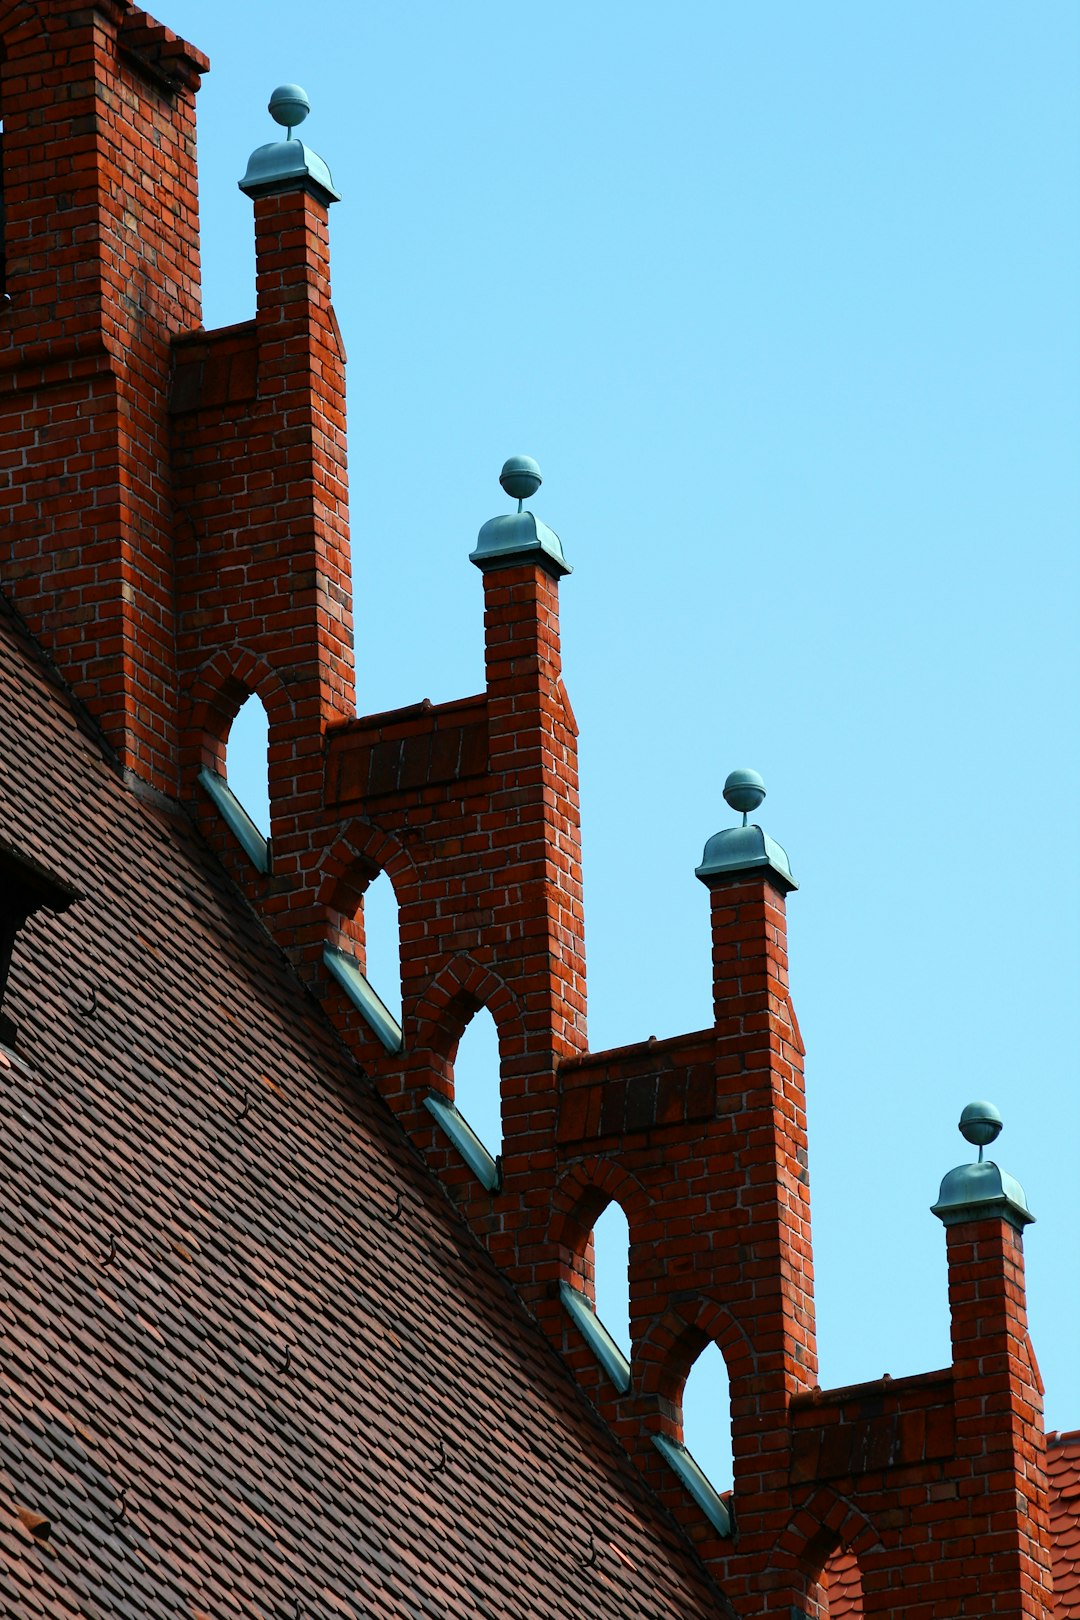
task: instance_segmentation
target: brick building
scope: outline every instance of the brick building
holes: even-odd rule
[[[787,858],[756,826],[712,838],[699,869],[713,921],[714,1023],[704,1031],[599,1053],[587,1050],[575,721],[559,668],[560,542],[527,510],[486,524],[474,551],[485,599],[485,691],[456,702],[358,717],[354,705],[342,348],[330,298],[327,213],[336,196],[326,165],[297,138],[268,144],[248,164],[258,268],[255,318],[219,332],[201,328],[193,105],[206,59],[126,1],[1,0],[5,299],[0,413],[3,971],[3,1423],[0,1435],[0,1592],[11,1615],[418,1615],[952,1617],[1080,1615],[1080,1436],[1044,1443],[1039,1375],[1025,1326],[1022,1191],[992,1166],[958,1170],[941,1188],[953,1354],[948,1369],[831,1391],[817,1385],[801,1036],[786,984]],[[682,1445],[681,1396],[689,1367],[707,1343],[720,1346],[730,1378],[735,1490],[720,1496]],[[492,1160],[453,1104],[456,1047],[480,1006],[498,1025],[504,1152]],[[629,1217],[632,1357],[623,1357],[592,1310],[592,1227],[612,1198]],[[270,716],[271,839],[261,840],[228,788],[225,754],[231,722],[253,691]],[[389,1014],[365,978],[364,893],[379,872],[390,876],[400,911],[402,1017]]]

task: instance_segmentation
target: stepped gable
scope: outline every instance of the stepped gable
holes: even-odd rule
[[[7,612],[0,613],[1,788],[4,835],[79,893],[64,916],[36,915],[16,943],[6,1004],[20,1032],[14,1054],[0,1053],[3,1245],[0,1465],[0,1609],[11,1616],[128,1614],[149,1616],[314,1615],[706,1617],[726,1612],[715,1588],[525,1313],[181,812],[122,785]]]
[[[823,1390],[818,1382],[803,1044],[788,982],[786,900],[798,887],[784,848],[750,817],[767,793],[755,770],[731,771],[723,795],[742,820],[709,836],[696,874],[708,892],[713,1000],[711,1027],[600,1052],[588,1050],[576,720],[562,677],[558,589],[572,568],[557,534],[525,505],[543,482],[530,456],[510,456],[499,483],[518,508],[485,521],[468,558],[483,575],[485,690],[447,703],[356,713],[342,345],[330,293],[331,168],[295,131],[310,108],[301,86],[280,86],[270,99],[277,135],[252,151],[239,187],[252,202],[256,274],[254,319],[217,332],[201,328],[194,97],[207,60],[122,0],[2,0],[4,301],[0,311],[0,583],[15,613],[0,625],[0,1100],[6,1266],[0,1297],[6,1355],[0,1522],[10,1556],[0,1601],[17,1614],[250,1615],[732,1616],[822,1620],[860,1583],[867,1612],[894,1620],[1046,1620],[1053,1611],[1041,1385],[1027,1330],[1023,1231],[1033,1218],[1020,1185],[993,1161],[957,1164],[940,1184],[952,1360],[944,1370]],[[710,1343],[727,1366],[734,1488],[721,1493],[684,1449],[683,1392],[689,1368]],[[502,1152],[489,1154],[455,1104],[459,1038],[481,1006],[498,1028]],[[629,1222],[630,1356],[595,1318],[593,1227],[613,1198]],[[268,715],[269,839],[250,820],[228,783],[229,728],[252,693]],[[364,891],[384,872],[398,902],[400,1022],[367,978]],[[960,1129],[980,1154],[1003,1124],[990,1103],[969,1104]]]

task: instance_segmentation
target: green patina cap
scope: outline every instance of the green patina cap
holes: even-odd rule
[[[701,863],[695,870],[695,875],[708,886],[714,879],[762,870],[771,872],[785,894],[799,887],[791,872],[786,851],[757,825],[748,823],[748,812],[758,808],[766,796],[765,784],[756,771],[744,768],[730,772],[722,792],[729,805],[743,814],[743,826],[721,830],[707,841]]]
[[[299,187],[309,190],[323,203],[340,201],[340,194],[335,188],[328,168],[324,161],[301,141],[295,139],[264,145],[251,154],[244,177],[237,184],[251,199]]]
[[[979,1161],[952,1169],[942,1180],[938,1200],[931,1210],[947,1227],[969,1221],[997,1217],[1006,1221],[1020,1231],[1035,1220],[1028,1207],[1024,1190],[1017,1180],[994,1163],[983,1159],[983,1148],[997,1138],[1002,1128],[1001,1116],[993,1104],[977,1102],[965,1106],[958,1127],[966,1140],[979,1147]]]
[[[470,554],[470,561],[484,572],[522,562],[535,562],[556,579],[573,571],[565,558],[560,537],[530,511],[523,509],[522,501],[536,492],[542,482],[538,465],[531,457],[515,456],[505,461],[499,481],[507,493],[518,500],[518,511],[494,517],[481,527],[475,549]]]
[[[252,199],[301,186],[325,204],[340,200],[326,162],[300,140],[292,138],[292,130],[307,118],[311,106],[306,93],[299,85],[288,84],[277,87],[270,97],[268,108],[273,118],[287,130],[287,139],[259,147],[250,157],[245,175],[237,184]]]

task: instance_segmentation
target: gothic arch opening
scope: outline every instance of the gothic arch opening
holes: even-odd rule
[[[629,1277],[629,1222],[620,1202],[598,1186],[586,1184],[580,1193],[570,1227],[573,1256],[571,1263],[572,1278],[565,1278],[558,1284],[561,1301],[578,1334],[584,1339],[603,1372],[619,1394],[627,1394],[631,1385],[631,1351]]]
[[[631,1353],[629,1276],[629,1222],[618,1200],[612,1199],[596,1219],[591,1235],[594,1294],[596,1314],[627,1359]]]
[[[384,872],[378,872],[365,889],[361,901],[361,909],[364,945],[365,977],[396,1022],[400,1025],[402,1012],[399,916],[398,902],[389,876]]]
[[[399,904],[390,874],[380,869],[373,860],[351,849],[320,892],[326,911],[327,933],[322,962],[387,1052],[395,1054],[402,1050],[402,987]]]
[[[697,1356],[689,1371],[682,1394],[683,1443],[719,1493],[732,1490],[734,1476],[732,1446],[730,1386],[726,1364],[719,1346],[710,1341]]]
[[[500,1083],[500,1060],[497,1028],[489,1010],[481,1004],[473,1013],[460,1038],[453,1063],[453,1102],[494,1161],[501,1157],[503,1140]]]
[[[226,746],[226,770],[228,786],[262,836],[270,837],[270,811],[268,765],[269,729],[267,713],[257,693],[249,693],[244,699],[229,728]]]

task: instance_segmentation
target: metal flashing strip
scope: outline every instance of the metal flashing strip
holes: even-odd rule
[[[730,1507],[721,1497],[686,1447],[661,1435],[653,1435],[653,1443],[681,1479],[695,1501],[719,1535],[726,1538],[733,1535],[733,1523]]]
[[[492,1157],[483,1143],[454,1104],[436,1093],[430,1093],[425,1099],[425,1106],[452,1141],[466,1163],[488,1191],[495,1192],[501,1187],[501,1171],[498,1161]]]
[[[396,1054],[403,1049],[403,1034],[401,1026],[386,1007],[366,978],[355,958],[343,951],[326,944],[322,953],[325,965],[389,1053]]]
[[[271,856],[271,842],[263,836],[225,779],[207,767],[202,767],[198,780],[258,871],[264,875],[270,872]]]
[[[630,1363],[598,1316],[592,1304],[582,1292],[567,1282],[560,1280],[559,1293],[563,1305],[590,1346],[608,1377],[622,1395],[629,1391],[631,1380]]]

